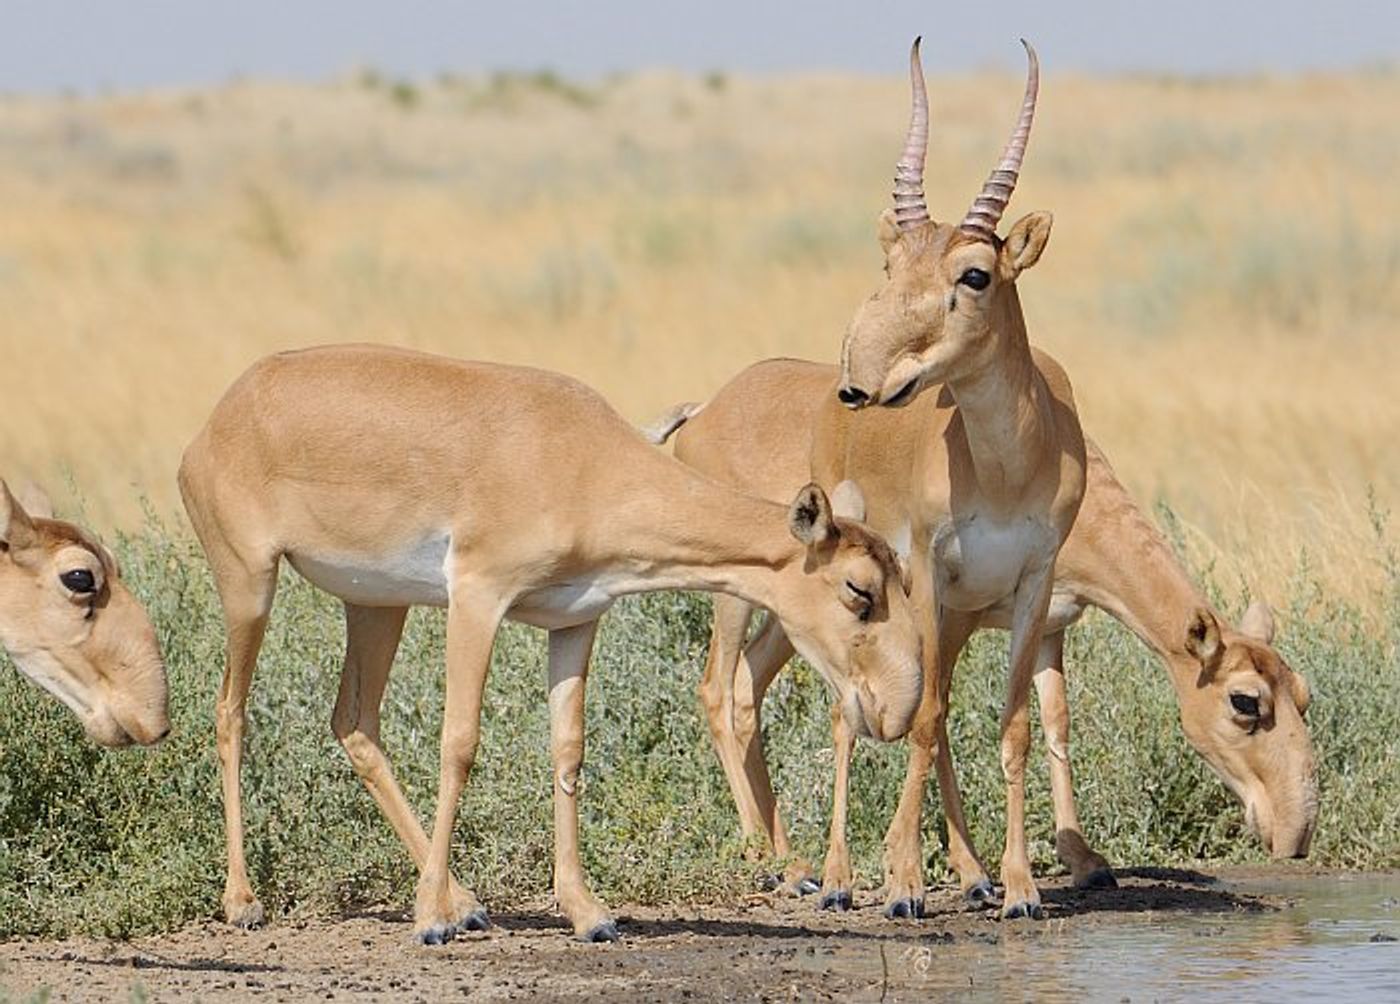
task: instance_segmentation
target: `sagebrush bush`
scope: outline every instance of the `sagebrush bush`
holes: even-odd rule
[[[167,929],[217,912],[223,877],[223,828],[212,711],[222,667],[223,625],[211,579],[194,542],[156,526],[116,543],[123,569],[157,624],[171,676],[172,736],[157,750],[104,751],[87,742],[73,716],[5,666],[0,675],[0,935],[87,932],[120,935]],[[585,866],[597,892],[614,903],[723,899],[751,891],[755,869],[743,856],[736,815],[695,695],[708,637],[710,601],[703,595],[661,593],[621,601],[605,620],[590,674],[582,831]],[[308,911],[341,913],[379,904],[409,908],[415,879],[409,858],[352,770],[328,728],[344,648],[340,605],[287,572],[283,578],[252,690],[243,781],[249,869],[256,890],[272,915]],[[1261,853],[1244,830],[1242,810],[1182,739],[1171,687],[1155,658],[1111,618],[1092,612],[1070,635],[1068,653],[1077,794],[1088,837],[1119,865],[1255,858]],[[1278,645],[1316,695],[1308,718],[1318,753],[1322,802],[1313,860],[1358,868],[1400,866],[1400,703],[1393,698],[1400,620],[1400,578],[1392,561],[1380,623],[1311,589],[1304,567]],[[507,624],[498,637],[485,708],[482,747],[461,807],[454,858],[460,876],[495,910],[548,891],[552,854],[544,633]],[[799,853],[819,863],[829,816],[831,761],[827,696],[816,674],[800,662],[779,677],[765,705],[766,743],[781,804]],[[408,797],[427,817],[436,791],[445,627],[441,611],[418,610],[410,617],[384,706],[384,742]],[[1003,789],[996,750],[1007,636],[986,631],[973,639],[958,668],[950,730],[974,838],[992,862],[1002,841]],[[851,845],[860,883],[879,884],[881,838],[897,800],[905,762],[904,747],[861,743],[852,774]],[[1038,754],[1030,774],[1028,825],[1037,869],[1055,870],[1047,776]],[[936,792],[925,802],[926,849],[934,875],[946,875]]]

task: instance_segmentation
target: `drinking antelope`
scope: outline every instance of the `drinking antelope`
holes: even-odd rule
[[[1279,858],[1306,854],[1316,820],[1317,796],[1313,751],[1303,718],[1311,697],[1306,683],[1270,645],[1274,627],[1266,605],[1255,603],[1234,629],[1211,607],[1163,538],[1117,480],[1104,454],[1090,442],[1085,496],[1075,523],[1057,558],[1052,600],[1035,673],[1050,770],[1057,854],[1079,887],[1114,885],[1112,870],[1083,837],[1073,797],[1063,654],[1064,633],[1090,604],[1105,609],[1136,633],[1161,659],[1175,692],[1186,738],[1246,807],[1246,819],[1266,848]],[[678,408],[653,435],[659,442],[676,430],[675,455],[704,474],[757,495],[779,499],[808,478],[812,430],[838,379],[837,367],[794,360],[769,360],[745,369],[704,405]],[[701,693],[716,748],[735,797],[744,834],[762,834],[777,855],[790,853],[763,754],[759,721],[763,694],[792,653],[778,624],[767,621],[746,648],[743,641],[754,607],[732,597],[716,597],[714,625]],[[845,837],[846,778],[853,743],[837,721],[835,812],[821,890],[823,907],[842,909],[850,906],[851,872]],[[901,411],[867,416],[939,440],[946,432],[951,410],[923,399]],[[981,889],[986,871],[964,860],[958,873],[964,890]],[[1005,607],[984,612],[977,627],[1007,627]],[[900,508],[871,495],[870,518],[878,526],[882,512]],[[789,881],[803,890],[817,887],[800,869]]]
[[[52,519],[47,499],[38,494],[26,509],[0,480],[0,642],[21,673],[62,702],[79,718],[88,737],[103,746],[153,745],[169,733],[166,673],[154,630],[144,610],[124,584],[113,556],[91,533],[71,523]]]
[[[227,665],[216,714],[229,850],[224,915],[238,925],[262,920],[244,863],[239,778],[246,700],[273,598],[280,558],[346,604],[347,653],[332,725],[354,766],[419,867],[414,932],[427,944],[488,924],[482,905],[450,876],[448,857],[456,807],[476,753],[483,691],[494,636],[502,616],[548,629],[556,898],[578,936],[612,941],[617,927],[585,882],[579,858],[576,789],[583,753],[584,686],[598,619],[619,595],[658,589],[722,590],[777,612],[794,647],[812,661],[835,691],[837,705],[852,731],[888,741],[906,733],[920,697],[920,642],[902,568],[884,540],[832,508],[822,489],[807,484],[787,508],[722,486],[652,449],[600,396],[572,379],[539,370],[459,361],[385,347],[341,346],[278,354],[259,361],[231,386],[185,454],[178,477],[185,505],[214,573],[227,625]],[[431,841],[398,787],[379,741],[379,709],[408,605],[447,606],[447,667],[440,784]]]

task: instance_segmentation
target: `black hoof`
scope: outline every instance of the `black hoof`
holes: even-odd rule
[[[1088,890],[1105,890],[1118,888],[1118,884],[1112,870],[1106,867],[1097,869],[1090,873],[1081,881],[1076,883],[1076,888]]]
[[[1003,919],[1009,919],[1028,918],[1034,920],[1039,920],[1043,918],[1043,910],[1040,904],[1023,901],[1004,908],[1002,915]]]
[[[851,893],[845,890],[836,890],[825,894],[820,899],[819,908],[824,911],[843,912],[851,911],[853,904]]]
[[[463,932],[476,932],[489,930],[491,926],[488,914],[484,907],[479,907],[459,921],[456,926],[456,930]]]
[[[426,930],[416,934],[417,941],[422,945],[433,946],[445,944],[453,939],[454,933],[452,926],[442,924],[436,924]]]
[[[609,920],[597,924],[582,936],[580,940],[590,943],[602,943],[615,942],[620,939],[620,933],[614,921]]]
[[[966,902],[974,906],[983,907],[995,904],[997,898],[995,888],[989,878],[984,878],[964,891],[964,897]]]
[[[265,913],[262,904],[256,900],[230,916],[229,922],[235,927],[245,930],[253,930],[261,928],[265,922]]]
[[[924,915],[924,905],[922,899],[903,898],[890,903],[885,909],[884,914],[887,919],[922,919]]]
[[[799,896],[806,896],[814,894],[821,890],[821,885],[814,879],[810,877],[804,877],[796,883],[796,890]]]
[[[783,886],[783,879],[781,875],[771,873],[766,875],[761,876],[759,880],[759,886],[765,892],[774,892]]]

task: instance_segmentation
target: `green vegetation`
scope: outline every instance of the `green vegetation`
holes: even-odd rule
[[[398,80],[390,88],[388,93],[392,102],[405,110],[411,110],[420,102],[420,95],[418,89],[410,80]]]
[[[101,751],[85,741],[73,717],[6,667],[0,673],[0,935],[87,932],[120,935],[166,929],[216,912],[222,884],[223,840],[212,708],[221,667],[222,624],[210,577],[193,542],[154,526],[116,544],[124,569],[158,625],[171,672],[173,736],[157,751]],[[744,859],[735,814],[694,694],[708,637],[709,600],[701,595],[657,594],[621,602],[604,624],[590,685],[583,833],[586,866],[598,892],[611,901],[725,900],[753,890],[756,868]],[[250,875],[270,914],[346,911],[377,903],[409,909],[414,878],[409,861],[328,730],[343,642],[338,605],[288,572],[282,584],[252,695],[244,776]],[[1091,615],[1071,636],[1069,653],[1078,791],[1088,836],[1115,864],[1254,859],[1261,853],[1243,829],[1242,811],[1183,741],[1166,677],[1143,647],[1108,617]],[[1313,859],[1320,863],[1358,867],[1400,866],[1400,706],[1393,694],[1400,631],[1400,566],[1386,553],[1387,595],[1379,598],[1380,619],[1327,599],[1304,563],[1292,585],[1293,605],[1283,612],[1281,649],[1313,685],[1310,721],[1319,755],[1322,807]],[[496,910],[549,890],[551,845],[544,643],[541,632],[508,625],[498,639],[478,764],[461,808],[455,859],[460,874]],[[779,677],[767,704],[767,743],[786,817],[802,854],[819,862],[829,807],[830,745],[824,688],[811,670],[801,665]],[[438,611],[414,611],[384,706],[384,739],[410,800],[427,811],[435,791],[445,621]],[[977,845],[994,861],[1001,837],[1002,791],[995,749],[1006,636],[987,632],[975,639],[961,666],[950,727]],[[853,773],[852,848],[861,884],[878,885],[880,842],[903,776],[904,748],[861,744]],[[1054,870],[1047,782],[1038,760],[1032,775],[1029,821],[1035,863],[1042,874]],[[946,878],[933,793],[926,814],[930,868]]]

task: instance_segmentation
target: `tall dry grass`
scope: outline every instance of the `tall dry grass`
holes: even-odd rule
[[[907,86],[897,79],[633,76],[584,89],[547,75],[393,85],[369,74],[320,87],[249,84],[119,98],[0,98],[0,348],[5,356],[0,468],[59,484],[70,474],[98,523],[133,525],[141,494],[163,512],[176,508],[172,477],[181,450],[227,383],[256,356],[283,347],[362,338],[564,369],[594,384],[637,420],[679,399],[704,397],[751,360],[778,354],[834,359],[846,319],[880,279],[874,228],[906,121]],[[1400,76],[1382,74],[1241,80],[1085,79],[1050,73],[1013,213],[1048,207],[1058,219],[1047,255],[1021,286],[1033,338],[1068,364],[1087,426],[1141,499],[1168,501],[1186,524],[1198,560],[1282,603],[1301,551],[1327,586],[1352,597],[1369,596],[1380,572],[1372,515],[1400,500],[1400,411],[1394,319],[1400,306],[1400,193],[1391,170],[1400,152]],[[932,79],[933,135],[926,183],[935,215],[960,213],[990,167],[1015,111],[1021,83],[1012,74]]]

